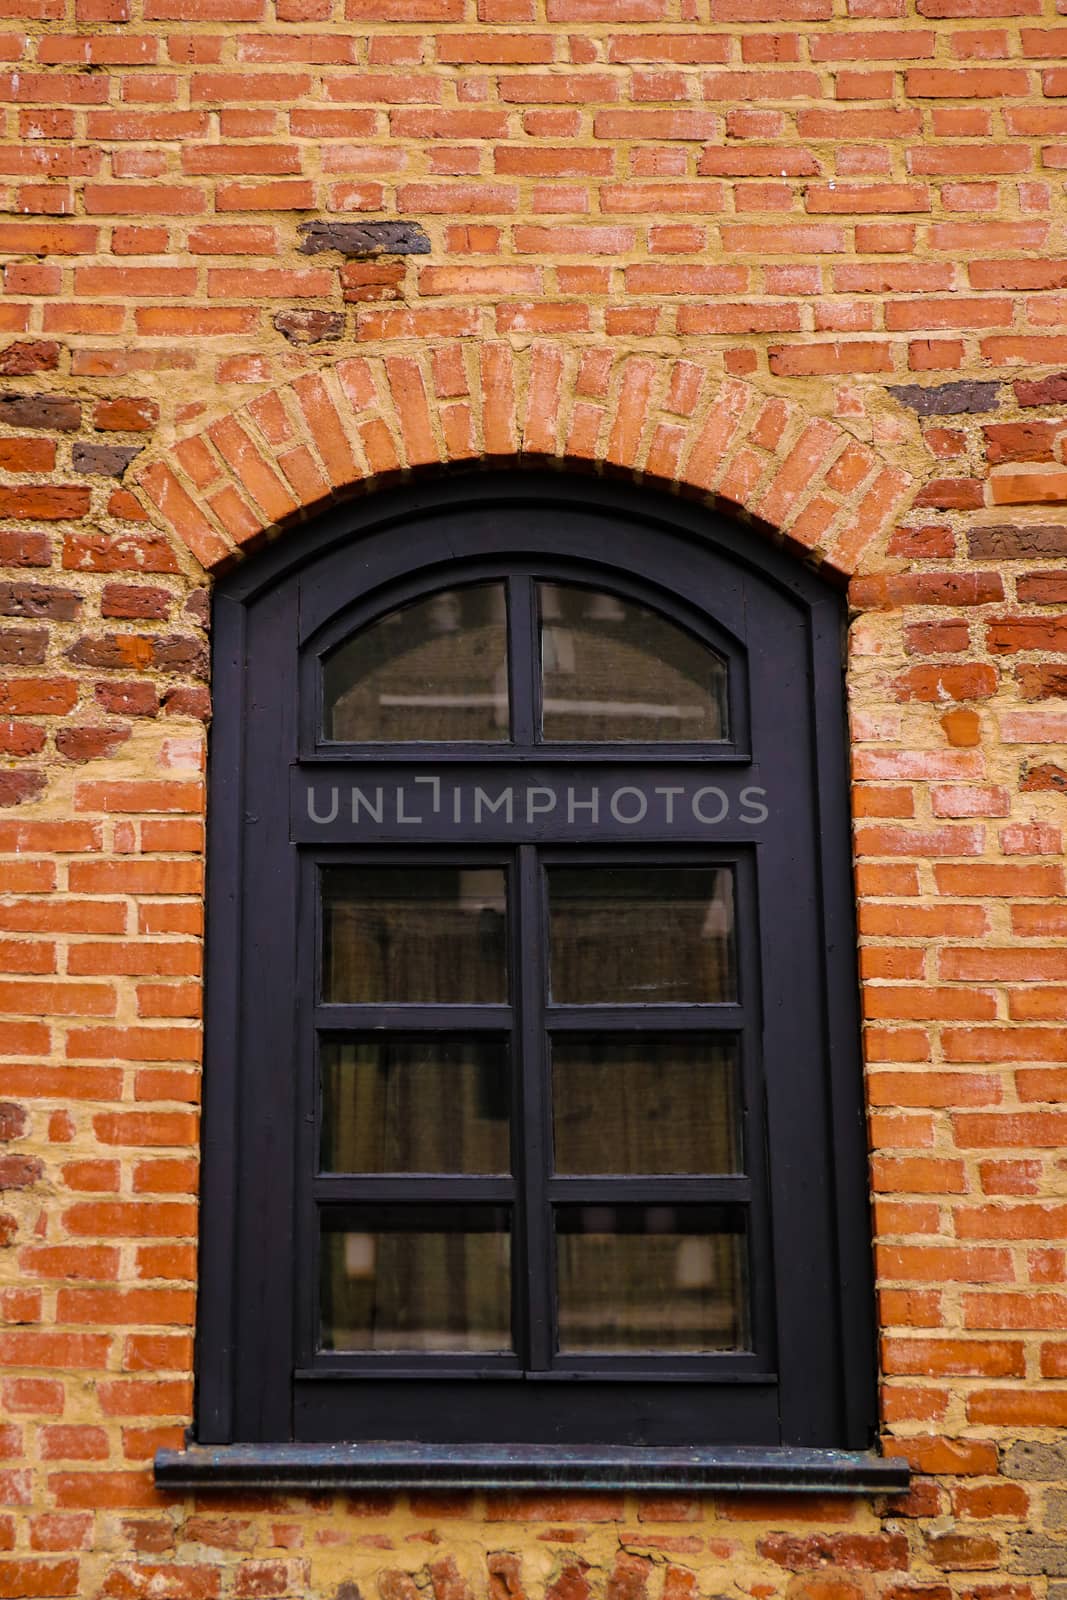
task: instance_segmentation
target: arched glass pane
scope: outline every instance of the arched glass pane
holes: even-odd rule
[[[653,610],[613,594],[571,585],[544,583],[538,584],[543,692],[542,731],[545,741],[595,743],[614,742],[717,741],[728,737],[726,663],[702,642]]]
[[[323,735],[328,740],[352,742],[437,741],[482,742],[507,740],[509,733],[505,586],[496,583],[449,588],[396,610],[363,629],[330,652],[323,664]]]

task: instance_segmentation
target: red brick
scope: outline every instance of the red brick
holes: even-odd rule
[[[77,1595],[79,1583],[79,1562],[75,1559],[48,1560],[43,1558],[9,1558],[0,1561],[0,1596],[13,1600],[17,1597],[60,1597]]]
[[[757,1543],[758,1553],[766,1559],[793,1571],[818,1570],[829,1562],[868,1571],[899,1570],[907,1565],[908,1555],[907,1542],[903,1534],[874,1534],[866,1535],[849,1533],[800,1535],[774,1532],[763,1536]]]
[[[1024,1347],[1020,1341],[965,1340],[942,1338],[895,1338],[883,1342],[883,1369],[888,1375],[1022,1377],[1025,1372]]]
[[[158,1503],[158,1497],[148,1474],[142,1471],[121,1472],[109,1470],[100,1472],[61,1472],[49,1474],[47,1482],[57,1506],[63,1509],[87,1509],[92,1510],[155,1507]]]

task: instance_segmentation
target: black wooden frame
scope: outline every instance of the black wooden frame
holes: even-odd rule
[[[347,1379],[391,1379],[387,1405],[394,1427],[417,1432],[425,1420],[427,1382],[433,1382],[435,1425],[440,1433],[451,1404],[457,1443],[470,1434],[470,1379],[513,1380],[494,1399],[493,1431],[501,1443],[520,1436],[531,1401],[513,1381],[571,1384],[561,1408],[583,1410],[573,1391],[573,1379],[597,1380],[602,1384],[676,1384],[676,1394],[656,1391],[663,1432],[669,1411],[680,1428],[692,1407],[708,1403],[702,1386],[740,1383],[769,1395],[774,1371],[772,1283],[759,1264],[769,1254],[762,1091],[758,1070],[759,998],[757,901],[752,847],[536,847],[526,843],[511,862],[501,850],[376,846],[306,853],[297,944],[308,958],[323,948],[315,916],[320,897],[308,891],[309,880],[322,864],[501,866],[512,881],[507,1005],[315,1005],[311,1031],[346,1036],[392,1027],[397,1032],[508,1034],[512,1081],[513,1177],[315,1176],[298,1189],[297,1239],[304,1239],[306,1268],[297,1278],[296,1400],[319,1418],[316,1431],[335,1425],[315,1390]],[[425,1357],[409,1354],[324,1352],[315,1350],[318,1281],[316,1207],[325,1204],[421,1202],[511,1205],[522,1230],[515,1256],[529,1265],[513,1282],[513,1324],[528,1340],[525,1355]],[[753,1336],[751,1350],[713,1354],[560,1355],[552,1342],[552,1236],[547,1224],[549,1207],[595,1201],[602,1204],[716,1204],[744,1208]],[[580,1177],[551,1173],[548,1046],[553,1037],[595,1032],[691,1032],[735,1038],[739,1044],[743,1142],[746,1153],[743,1174],[718,1177]],[[543,999],[546,901],[543,874],[554,865],[634,864],[729,866],[733,871],[738,918],[738,1001],[706,1004],[561,1006]],[[317,1141],[316,1073],[298,1069],[299,1170],[314,1173]],[[316,988],[310,959],[296,985],[301,996]],[[585,1418],[575,1442],[581,1442],[595,1422]],[[546,1418],[544,1400],[538,1402],[539,1424]]]
[[[663,849],[756,854],[760,879],[764,1030],[776,1065],[766,1102],[773,1293],[778,1331],[776,1378],[707,1365],[704,1374],[621,1372],[564,1383],[570,1423],[525,1430],[530,1449],[626,1440],[633,1416],[642,1415],[645,1444],[709,1443],[863,1450],[872,1442],[876,1421],[870,1248],[849,843],[842,672],[843,598],[795,560],[697,506],[600,480],[517,472],[436,480],[348,505],[222,578],[215,592],[214,696],[209,821],[207,1033],[196,1438],[203,1444],[380,1438],[522,1445],[523,1436],[495,1432],[483,1385],[418,1376],[386,1382],[298,1367],[292,1299],[303,1270],[295,1255],[297,1133],[307,1125],[292,1102],[292,1056],[278,1044],[293,1028],[293,994],[277,977],[292,970],[300,895],[300,828],[283,776],[289,767],[328,780],[367,756],[400,769],[427,751],[316,749],[312,724],[300,725],[297,645],[326,647],[358,617],[391,608],[409,584],[421,592],[490,566],[560,575],[577,571],[667,612],[745,661],[751,696],[728,744],[625,752],[615,763],[600,748],[544,747],[526,757],[531,770],[573,762],[595,774],[647,760],[695,770],[727,787],[774,780],[773,815],[761,830],[733,824]],[[439,753],[442,768],[486,762],[481,746]],[[530,1385],[530,1414],[546,1411],[546,1386]],[[307,1030],[306,1002],[300,1002],[295,1026]],[[344,853],[342,840],[323,837],[323,848]]]

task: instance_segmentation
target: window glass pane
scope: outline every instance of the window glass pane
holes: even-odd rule
[[[507,1001],[505,874],[501,868],[405,867],[331,867],[322,869],[323,927],[322,989],[324,1001],[339,1003],[497,1003]]]
[[[562,1174],[722,1174],[740,1171],[740,1133],[736,1092],[736,1043],[707,1037],[640,1035],[557,1038],[552,1043],[552,1086],[555,1170]]]
[[[376,1039],[324,1041],[321,1050],[322,1098],[321,1164],[324,1171],[503,1174],[509,1170],[509,1091],[507,1043],[501,1040],[393,1036]]]
[[[511,1350],[510,1219],[505,1207],[437,1206],[359,1206],[325,1216],[321,1244],[321,1348],[343,1351],[496,1352]]]
[[[553,1001],[566,1004],[727,1002],[736,999],[733,881],[730,869],[687,866],[588,866],[548,868],[550,919],[550,988]]]
[[[345,741],[502,741],[509,737],[505,590],[501,583],[447,589],[394,611],[335,648],[323,661],[324,738]]]
[[[570,585],[539,583],[543,699],[542,726],[544,740],[566,742],[603,742],[720,740],[727,737],[726,665],[705,644],[653,610],[614,595]]]
[[[556,1241],[559,1302],[559,1349],[566,1353],[657,1351],[694,1352],[746,1348],[748,1344],[744,1220],[740,1209],[728,1207],[582,1205],[557,1208]]]

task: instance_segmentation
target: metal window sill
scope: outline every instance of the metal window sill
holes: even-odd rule
[[[787,1447],[655,1447],[536,1445],[447,1445],[378,1441],[355,1444],[231,1444],[158,1451],[154,1464],[155,1483],[160,1489],[208,1491],[255,1488],[300,1491],[357,1489],[644,1491],[762,1491],[851,1495],[894,1494],[908,1490],[910,1473],[906,1461],[865,1452]]]

